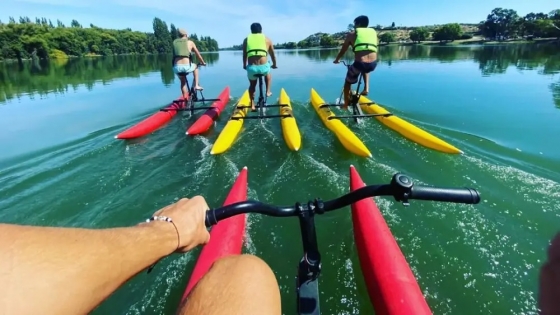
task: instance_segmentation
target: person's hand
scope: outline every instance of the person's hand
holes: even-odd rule
[[[332,62],[335,64],[339,64],[341,62],[337,59],[336,59]]]
[[[275,64],[276,63],[272,64],[271,68],[273,69],[277,69],[277,65]]]
[[[206,228],[205,223],[206,213],[209,208],[205,200],[202,196],[196,196],[189,199],[184,198],[155,212],[153,216],[165,216],[172,219],[173,223],[158,221],[169,225],[173,229],[172,223],[174,224],[179,234],[179,243],[176,252],[183,253],[188,251],[199,245],[209,243],[210,235]]]
[[[538,300],[538,307],[543,315],[555,314],[560,308],[560,301],[558,297],[560,296],[560,233],[557,233],[548,249],[548,259],[541,268],[540,273]]]
[[[200,64],[202,65],[200,66],[206,66],[206,64],[203,60]]]

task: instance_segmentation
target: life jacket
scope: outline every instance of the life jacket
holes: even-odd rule
[[[378,46],[378,41],[377,32],[372,28],[367,27],[363,28],[356,28],[356,38],[355,42],[353,46],[353,50],[354,52],[370,50],[370,51],[377,52]]]
[[[258,56],[267,57],[268,53],[265,34],[260,33],[255,34],[250,34],[247,36],[246,47],[247,57]]]

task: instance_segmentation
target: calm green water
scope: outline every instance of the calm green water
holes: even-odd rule
[[[307,100],[312,86],[328,101],[338,99],[345,68],[332,64],[336,51],[278,51],[278,69],[272,71],[275,96],[283,86],[290,95],[303,139],[302,151],[290,153],[283,141],[279,121],[247,121],[239,140],[224,155],[212,156],[208,153],[233,108],[229,107],[210,132],[203,136],[186,137],[183,132],[196,120],[185,114],[149,136],[131,142],[115,140],[113,136],[150,115],[179,95],[178,83],[169,66],[171,58],[150,56],[71,60],[65,63],[0,64],[0,222],[101,228],[136,224],[163,206],[183,196],[202,194],[214,208],[222,203],[236,174],[244,165],[249,167],[250,198],[277,204],[291,204],[317,197],[330,199],[348,191],[348,168],[353,163],[367,183],[386,183],[396,171],[407,173],[420,183],[445,186],[471,186],[481,191],[483,202],[473,206],[414,201],[408,209],[385,197],[376,200],[413,270],[434,314],[536,314],[538,272],[549,240],[560,227],[560,141],[560,54],[555,46],[434,47],[384,47],[381,51],[382,61],[372,77],[371,97],[395,114],[459,147],[466,153],[461,156],[447,155],[419,146],[373,120],[350,126],[371,150],[374,158],[364,159],[347,152],[323,125]],[[322,309],[325,314],[372,314],[352,237],[349,209],[317,217],[317,233],[324,261],[321,277]],[[139,274],[97,309],[96,314],[174,314],[198,254],[200,250],[167,258],[149,275]],[[259,255],[271,265],[282,287],[284,314],[295,314],[294,274],[302,251],[297,220],[251,216],[249,220],[245,252]],[[235,99],[247,88],[240,52],[223,52],[205,56],[209,66],[201,71],[201,83],[210,98],[228,84]]]

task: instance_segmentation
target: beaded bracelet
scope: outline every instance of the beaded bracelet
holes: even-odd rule
[[[178,249],[180,245],[180,235],[176,226],[172,219],[168,217],[164,216],[152,216],[151,218],[147,219],[146,220],[147,223],[154,221],[163,221],[171,223],[174,227],[177,233],[177,237],[178,241],[177,248]],[[147,273],[150,273],[154,267],[157,263],[158,262],[156,262],[148,268]]]

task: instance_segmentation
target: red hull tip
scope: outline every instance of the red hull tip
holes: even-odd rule
[[[405,315],[412,314],[432,314],[426,302],[418,284],[405,258],[377,206],[372,198],[366,198],[351,205],[354,237],[361,267],[369,296],[377,314]],[[365,185],[355,168],[350,166],[350,190],[353,191]]]
[[[182,302],[186,298],[192,289],[196,284],[206,273],[215,261],[223,257],[231,255],[241,255],[243,241],[245,230],[246,214],[240,214],[221,221],[210,230],[210,242],[204,246],[194,268],[182,298]],[[247,200],[247,169],[243,168],[239,173],[230,191],[223,204],[223,206]]]
[[[186,133],[188,135],[197,135],[206,131],[209,130],[213,123],[219,116],[226,106],[229,100],[230,96],[230,89],[227,85],[217,98],[218,100],[213,103],[210,108],[189,127]]]
[[[168,122],[177,114],[178,110],[171,110],[169,111],[159,111],[148,117],[142,121],[115,136],[116,139],[131,139],[141,137],[149,134],[161,127]],[[166,107],[166,109],[179,109],[184,107],[184,102],[177,102],[182,100],[182,98],[179,98]]]

